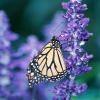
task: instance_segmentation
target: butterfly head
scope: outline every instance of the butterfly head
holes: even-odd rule
[[[57,40],[57,39],[54,35],[51,41],[52,42],[52,46],[55,48],[59,48],[60,44],[59,40]]]

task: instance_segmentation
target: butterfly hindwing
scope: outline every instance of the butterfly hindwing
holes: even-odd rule
[[[39,53],[33,60],[30,64],[29,71],[30,69],[30,76],[32,72],[33,77],[30,78],[32,78],[30,83],[33,84],[37,84],[43,81],[52,81],[61,80],[59,79],[63,78],[64,75],[66,75],[66,67],[62,53],[60,47],[60,43],[57,39],[53,38],[50,42],[45,45],[44,47]],[[29,80],[30,82],[30,79]]]

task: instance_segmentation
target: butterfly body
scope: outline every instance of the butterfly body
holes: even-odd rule
[[[58,41],[55,37],[53,37],[50,42],[47,43],[44,47],[39,53],[36,57],[34,57],[29,66],[28,71],[28,75],[29,85],[31,86],[33,84],[37,84],[43,81],[46,81],[53,82],[57,80],[59,80],[65,76],[66,74],[66,67],[63,56],[61,50],[60,43],[59,39]]]

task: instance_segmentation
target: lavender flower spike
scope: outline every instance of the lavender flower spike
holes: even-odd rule
[[[79,86],[75,80],[76,77],[84,73],[91,71],[92,69],[93,68],[88,65],[89,60],[94,56],[89,54],[81,47],[88,41],[89,37],[93,35],[93,34],[87,31],[86,28],[88,25],[90,20],[84,16],[84,11],[88,10],[87,9],[87,5],[82,3],[80,0],[70,0],[70,1],[66,3],[62,3],[63,8],[68,11],[66,13],[64,16],[68,23],[67,22],[67,26],[65,30],[62,30],[62,34],[57,38],[61,41],[63,49],[65,49],[62,51],[64,51],[69,55],[64,56],[65,58],[66,65],[68,74],[67,80],[61,84],[55,87],[54,92],[54,93],[62,98],[62,100],[71,100],[72,95],[73,96],[76,96],[81,93],[85,91],[87,89],[87,85],[85,83]],[[64,45],[63,43],[64,41]]]
[[[25,55],[23,58],[23,55],[20,54],[19,56],[16,55],[16,51],[12,46],[12,40],[14,43],[17,38],[18,40],[18,34],[15,33],[10,30],[10,27],[9,20],[5,12],[4,11],[0,11],[0,100],[29,100],[27,99],[31,100],[31,98],[30,93],[26,90],[28,90],[28,86],[26,84],[27,81],[25,77],[26,76],[25,74],[25,70],[20,67],[22,66],[18,63],[23,63],[24,68],[25,66],[25,61],[22,61],[25,59]],[[29,55],[29,53],[27,53],[27,58]],[[29,47],[29,44],[28,45]],[[19,70],[16,70],[17,69]]]

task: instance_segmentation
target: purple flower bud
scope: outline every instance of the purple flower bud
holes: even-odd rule
[[[63,1],[62,5],[64,9],[68,9],[69,8],[69,4],[64,2]]]
[[[79,24],[82,28],[86,28],[84,27],[88,26],[89,20],[90,22],[89,18],[82,18],[84,19],[80,20]]]
[[[83,92],[87,90],[87,85],[85,84],[83,84],[79,86],[79,90],[78,93],[79,93]]]

